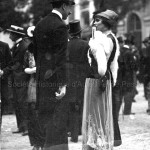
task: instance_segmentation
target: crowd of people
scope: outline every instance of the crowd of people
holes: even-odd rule
[[[52,0],[53,9],[51,13],[40,21],[36,26],[28,27],[27,31],[23,28],[13,24],[7,31],[10,35],[10,39],[15,43],[10,50],[8,44],[0,41],[0,63],[1,91],[1,117],[4,113],[4,110],[8,103],[8,88],[12,87],[13,101],[13,105],[15,112],[18,130],[12,133],[17,134],[21,133],[24,136],[28,135],[33,150],[68,150],[68,136],[70,136],[72,142],[78,142],[78,136],[83,135],[83,150],[112,150],[114,146],[118,146],[122,143],[118,121],[120,110],[123,100],[125,104],[123,114],[128,115],[134,114],[132,111],[132,103],[137,92],[136,87],[137,83],[137,79],[144,84],[145,96],[148,101],[148,106],[147,113],[150,114],[150,74],[148,71],[150,60],[147,53],[150,46],[150,38],[144,39],[145,49],[139,52],[134,44],[132,36],[128,36],[124,41],[122,37],[116,38],[115,34],[111,31],[117,22],[118,17],[117,13],[112,10],[107,10],[96,11],[93,16],[92,29],[92,35],[89,41],[86,41],[81,38],[82,29],[79,20],[74,20],[69,22],[68,26],[63,22],[71,13],[72,8],[75,3],[73,0]],[[7,76],[11,76],[11,80],[9,81]]]

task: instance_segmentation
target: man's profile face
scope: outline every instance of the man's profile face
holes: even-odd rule
[[[64,13],[63,16],[63,20],[66,20],[68,16],[72,13],[73,6],[70,2],[69,4],[63,4]]]

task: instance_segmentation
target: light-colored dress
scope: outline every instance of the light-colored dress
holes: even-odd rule
[[[92,150],[90,149],[99,150],[111,150],[113,149],[114,141],[113,118],[112,113],[112,90],[111,77],[107,80],[106,89],[103,93],[100,89],[100,80],[96,78],[91,78],[91,77],[86,79],[85,86],[84,98],[83,117],[82,125],[83,145],[83,150]],[[94,44],[89,44],[92,49],[93,47],[96,51],[98,50],[104,50],[106,54],[106,59],[108,60],[111,53],[112,49],[109,50],[109,47],[105,49],[105,45],[102,45],[104,43],[98,43],[96,47],[96,44],[94,40]],[[117,55],[119,54],[119,50],[117,46],[116,55],[114,61],[112,64],[117,64]],[[115,66],[110,66],[113,68],[111,72],[115,70],[117,72],[117,65]],[[97,70],[99,66],[98,61],[97,60]],[[100,59],[99,55],[98,57],[97,55],[97,59]],[[101,48],[99,49],[99,45],[101,45]],[[113,77],[115,82],[115,75]],[[98,34],[99,34],[98,38],[102,33]],[[111,74],[117,74],[114,72]],[[108,75],[111,76],[110,74]]]
[[[31,74],[28,86],[28,95],[27,102],[36,102],[36,86],[35,73]],[[30,53],[28,50],[25,55],[25,61],[27,65],[28,63],[28,67],[31,68],[35,68],[35,62],[33,53]]]

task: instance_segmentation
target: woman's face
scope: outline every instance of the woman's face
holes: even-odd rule
[[[104,23],[103,25],[102,20],[101,18],[95,18],[94,21],[93,26],[96,26],[96,30],[103,31],[104,27]]]

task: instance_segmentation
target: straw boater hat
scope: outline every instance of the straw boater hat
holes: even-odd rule
[[[33,31],[34,33],[35,26],[30,26],[32,27],[28,27],[27,31],[27,35],[30,37],[33,37]]]
[[[51,3],[62,2],[66,3],[70,3],[71,5],[75,5],[75,4],[74,0],[51,0]]]
[[[95,14],[94,18],[103,18],[111,25],[115,25],[113,24],[117,23],[118,18],[118,14],[111,10],[110,10],[106,9],[108,10]]]
[[[69,24],[69,34],[74,35],[80,33],[82,30],[80,25],[80,21],[78,20],[72,20],[74,21],[70,21]]]
[[[12,25],[11,26],[8,30],[7,28],[7,31],[18,34],[23,35],[25,35],[25,31],[24,28],[18,26]]]

